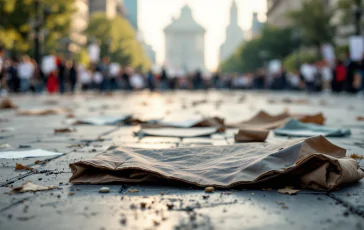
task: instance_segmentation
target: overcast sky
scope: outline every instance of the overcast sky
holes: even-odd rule
[[[157,61],[160,65],[164,62],[165,50],[163,29],[170,23],[173,17],[178,17],[180,13],[180,10],[186,3],[192,8],[194,17],[198,23],[205,27],[207,31],[205,38],[205,57],[206,67],[211,70],[214,70],[218,64],[218,51],[221,44],[225,38],[225,27],[228,25],[230,8],[232,0],[139,0],[139,26],[141,31],[143,32],[144,38],[154,48],[157,53]],[[239,23],[243,30],[250,30],[251,24],[252,12],[257,11],[261,20],[265,21],[266,5],[266,0],[236,0],[239,10]]]

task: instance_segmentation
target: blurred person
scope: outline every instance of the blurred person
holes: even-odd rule
[[[120,69],[120,65],[116,63],[111,63],[109,66],[109,90],[113,91],[118,89],[119,88],[119,84],[118,79],[121,71]]]
[[[132,88],[130,83],[130,79],[132,74],[132,68],[128,65],[124,67],[122,75],[122,80],[121,78],[122,82],[123,88],[125,90],[131,90]]]
[[[32,64],[34,68],[33,74],[29,81],[30,89],[33,93],[39,92],[38,89],[39,88],[38,86],[40,82],[39,73],[40,70],[39,69],[38,65],[34,59],[30,59],[30,61]]]
[[[153,72],[151,71],[153,70],[149,70],[147,76],[148,87],[151,93],[152,92],[155,90],[155,76]]]
[[[72,94],[75,92],[75,87],[77,82],[78,76],[77,66],[75,61],[70,61],[69,66],[69,74],[68,72],[70,86],[70,90]]]
[[[99,65],[99,69],[102,74],[103,78],[102,86],[103,90],[107,91],[111,90],[112,85],[111,87],[112,82],[110,76],[110,59],[108,56],[104,57],[102,61]]]
[[[20,79],[20,88],[21,92],[26,92],[29,90],[30,86],[30,80],[33,76],[35,69],[35,68],[31,62],[29,56],[25,55],[22,57],[22,61],[18,64],[18,75]]]
[[[317,72],[316,66],[312,63],[314,62],[308,62],[310,63],[306,63],[301,66],[301,71],[300,71],[304,80],[306,90],[310,92],[316,91],[315,90],[315,79]]]
[[[196,71],[192,80],[193,82],[193,87],[195,90],[199,90],[204,88],[203,80],[201,71],[199,69],[197,70]]]
[[[288,85],[288,89],[293,90],[295,90],[296,91],[301,89],[301,83],[300,74],[297,70],[292,73],[287,75],[288,76],[287,81]]]
[[[337,92],[342,92],[345,88],[345,81],[347,74],[347,69],[343,61],[339,60],[337,60],[336,63],[334,70],[333,82],[332,87],[333,91],[339,93]]]
[[[144,88],[144,79],[140,72],[139,71],[135,71],[131,77],[130,82],[130,83],[134,90],[139,90]]]
[[[358,72],[360,76],[360,83],[359,90],[364,96],[364,53],[363,53],[361,61],[359,63],[358,68]]]
[[[348,53],[347,51],[345,60],[344,63],[345,67],[346,65],[346,69],[345,86],[345,91],[350,92],[348,93],[353,93],[356,91],[354,87],[353,87],[355,72],[357,67],[357,63],[351,60],[349,51]]]
[[[18,76],[17,66],[17,62],[16,58],[12,59],[9,59],[8,62],[6,70],[7,80],[7,84],[11,92],[19,92],[20,88],[20,80]]]
[[[221,88],[221,75],[219,71],[216,71],[213,76],[211,80],[212,82],[212,87],[217,89]]]
[[[57,58],[57,62],[58,78],[58,82],[60,94],[64,94],[66,90],[66,64],[64,58],[61,56]]]
[[[322,78],[322,86],[324,90],[329,90],[331,88],[331,84],[333,77],[333,72],[328,63],[326,62],[328,61],[323,61],[320,66],[320,71]]]
[[[51,71],[48,76],[47,83],[47,89],[48,93],[52,94],[58,92],[59,88],[59,82],[57,78],[56,71]]]
[[[168,89],[168,77],[166,69],[163,67],[160,78],[160,89],[163,91]]]
[[[83,65],[80,65],[79,68],[79,79],[81,86],[82,91],[86,91],[91,89],[92,87],[92,77],[91,72],[86,69],[85,68]]]
[[[258,89],[260,90],[265,88],[265,73],[264,69],[259,69],[256,73],[253,79],[253,87],[254,89]]]
[[[105,91],[104,90],[104,85],[103,87],[104,79],[104,75],[102,73],[102,69],[101,71],[100,66],[96,66],[94,71],[93,74],[92,78],[94,87],[92,88],[97,89],[101,92]]]

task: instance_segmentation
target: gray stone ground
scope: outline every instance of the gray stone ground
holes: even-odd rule
[[[98,191],[101,186],[68,184],[71,173],[68,165],[72,162],[92,157],[101,152],[111,145],[118,145],[147,148],[166,148],[196,145],[226,145],[234,143],[233,136],[238,130],[229,130],[224,134],[217,134],[209,138],[166,138],[150,137],[139,139],[131,134],[138,127],[90,126],[76,126],[77,132],[65,134],[54,134],[54,129],[67,126],[65,114],[36,117],[16,116],[14,110],[0,111],[1,128],[14,128],[14,130],[0,133],[0,144],[10,144],[13,150],[22,145],[65,153],[64,156],[52,159],[45,165],[34,165],[35,160],[45,160],[36,158],[24,159],[0,160],[0,229],[98,229],[279,229],[364,229],[364,181],[335,192],[329,193],[305,190],[294,196],[280,194],[276,191],[244,190],[217,191],[207,199],[203,199],[204,191],[197,188],[131,184],[109,185],[110,193],[102,195]],[[146,118],[159,118],[169,113],[182,115],[198,113],[208,116],[217,115],[223,117],[229,122],[245,120],[262,109],[271,113],[278,113],[288,108],[291,112],[312,113],[323,112],[327,119],[327,125],[338,127],[350,127],[353,134],[347,138],[330,138],[331,142],[348,149],[348,153],[356,153],[364,155],[364,122],[355,120],[357,116],[364,116],[364,103],[362,98],[345,95],[307,95],[303,93],[231,92],[184,92],[180,91],[175,93],[153,94],[147,92],[127,93],[118,93],[111,96],[100,96],[92,93],[74,96],[12,96],[12,100],[22,108],[37,108],[52,104],[70,107],[76,116],[105,114],[110,115],[132,113],[136,116]],[[31,181],[40,185],[59,185],[58,190],[33,193],[15,194],[8,194],[12,186],[18,186],[26,181]],[[288,98],[307,98],[310,104],[267,103],[271,99]],[[35,174],[27,171],[14,171],[15,163],[20,163],[36,168],[40,173]],[[284,141],[285,137],[276,137],[271,133],[267,142]],[[199,100],[207,100],[206,104],[192,105]],[[129,188],[138,188],[138,193],[128,193]],[[141,208],[141,203],[146,203],[146,209]],[[173,205],[173,210],[168,210],[167,205]]]

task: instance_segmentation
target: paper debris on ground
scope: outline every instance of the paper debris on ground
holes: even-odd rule
[[[15,170],[33,170],[33,168],[20,164],[16,163]]]
[[[264,142],[268,136],[269,132],[268,130],[263,130],[245,129],[239,129],[238,135],[237,133],[235,136],[235,142]]]
[[[282,194],[287,194],[292,195],[297,194],[300,190],[293,189],[292,187],[286,187],[282,189],[279,189],[278,192]]]
[[[1,100],[0,105],[0,109],[14,109],[18,107],[8,98],[5,98]]]
[[[237,145],[189,147],[162,149],[146,149],[119,147],[114,147],[90,160],[83,160],[70,164],[72,175],[70,182],[76,184],[132,183],[153,182],[157,181],[166,185],[177,184],[187,184],[202,187],[227,188],[250,186],[262,186],[262,188],[277,186],[284,187],[288,185],[284,178],[294,176],[295,180],[289,184],[297,187],[328,191],[340,188],[341,186],[359,181],[364,177],[364,173],[357,161],[346,156],[346,150],[333,144],[323,137],[321,136],[305,139],[298,139],[275,143],[250,143]],[[135,173],[140,173],[141,177],[130,177]]]
[[[146,136],[171,137],[189,138],[194,137],[202,137],[209,136],[213,134],[218,132],[218,128],[212,128],[214,127],[210,128],[151,128],[141,129],[137,132],[135,134],[141,137]]]
[[[123,115],[119,116],[105,116],[91,117],[79,119],[73,124],[79,124],[98,125],[117,125],[125,122],[132,118],[132,115]]]
[[[67,128],[57,128],[59,129],[54,129],[54,133],[66,133],[75,132],[75,129]]]
[[[283,136],[300,137],[305,137],[318,136],[320,135],[328,137],[341,137],[350,136],[351,134],[350,130],[348,129],[341,129],[328,127],[320,125],[305,123],[303,123],[294,119],[292,119],[286,123],[282,128],[274,130],[274,134],[277,135]]]
[[[23,183],[21,186],[14,188],[13,188],[12,192],[15,193],[35,192],[39,191],[43,191],[56,189],[59,187],[55,186],[44,186],[33,184],[33,183],[28,181],[28,182]]]
[[[63,155],[63,153],[60,153],[48,151],[40,149],[35,149],[31,150],[17,151],[12,151],[0,152],[0,159],[14,159],[21,158],[40,157],[53,157]]]

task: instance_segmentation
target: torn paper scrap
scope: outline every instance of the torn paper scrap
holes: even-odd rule
[[[60,153],[48,151],[40,149],[33,149],[35,150],[16,151],[12,151],[0,152],[0,159],[13,159],[22,158],[41,157],[53,157],[63,155],[63,153]]]
[[[351,134],[350,130],[348,129],[341,129],[328,127],[320,125],[305,123],[300,122],[294,119],[292,119],[286,123],[282,128],[274,130],[274,134],[277,135],[283,136],[302,137],[309,137],[323,135],[321,136],[332,137],[341,137],[350,136]]]
[[[178,137],[182,138],[201,137],[209,136],[211,135],[218,132],[218,128],[217,128],[211,127],[213,128],[160,128],[146,129],[142,129],[135,133],[136,135],[141,137],[146,136],[150,136],[169,137]]]
[[[14,188],[13,188],[12,192],[15,193],[35,192],[40,191],[52,190],[58,188],[57,186],[43,186],[34,184],[28,181],[28,182],[23,183],[21,186]]]
[[[237,132],[239,133],[235,135],[235,142],[263,142],[267,139],[269,132],[269,130],[264,130],[246,129],[241,129]]]
[[[78,119],[75,124],[79,124],[98,125],[117,125],[125,122],[131,118],[133,116],[131,115],[124,115],[120,116],[105,116],[93,117]]]

